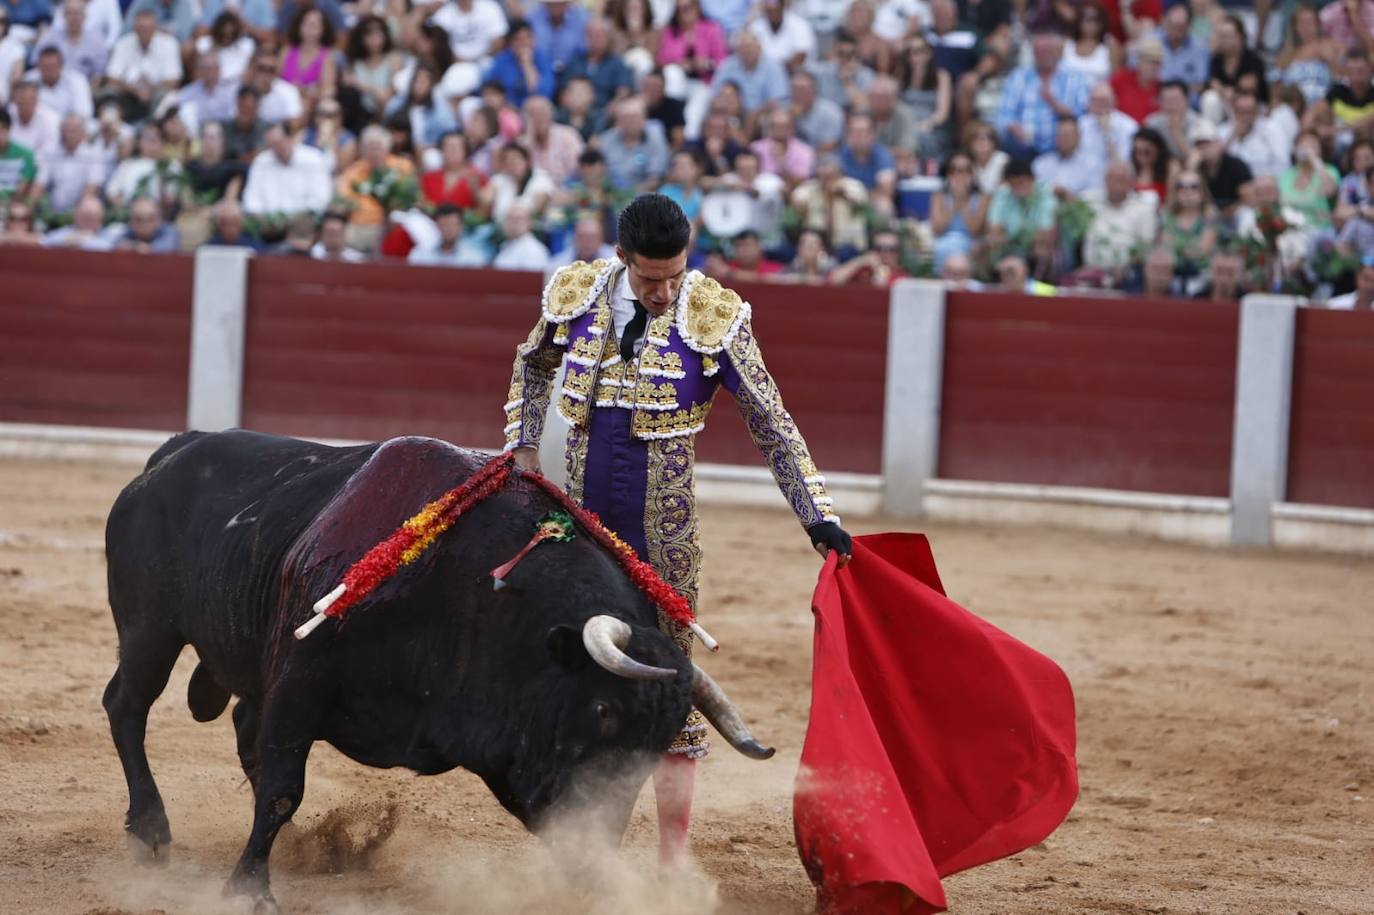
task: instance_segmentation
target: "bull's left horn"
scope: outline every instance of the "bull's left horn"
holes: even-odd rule
[[[583,634],[583,643],[590,656],[599,666],[616,675],[637,680],[667,680],[677,677],[677,670],[646,665],[631,658],[624,650],[631,638],[631,628],[625,621],[609,615],[598,615],[588,619],[584,625]]]
[[[774,755],[775,749],[759,743],[743,720],[737,709],[719,685],[703,670],[694,664],[693,702],[715,728],[737,751],[753,759],[766,760]]]

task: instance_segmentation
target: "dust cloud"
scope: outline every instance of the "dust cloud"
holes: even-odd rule
[[[620,848],[599,829],[597,811],[565,817],[539,836],[512,848],[465,849],[422,846],[404,830],[404,819],[395,803],[359,803],[340,806],[297,827],[290,823],[282,830],[271,860],[273,887],[283,913],[327,912],[331,915],[413,915],[417,912],[528,915],[546,915],[550,912],[608,915],[632,912],[648,915],[706,915],[721,907],[717,883],[692,864],[678,871],[660,871],[652,848]],[[173,851],[170,862],[161,866],[124,867],[96,875],[114,906],[89,910],[82,915],[252,915],[252,900],[222,895],[229,868],[207,869],[203,864],[180,860]],[[305,894],[299,884],[308,873],[342,875],[370,869],[383,860],[390,870],[411,871],[403,891],[388,893],[373,887],[361,892],[346,886],[320,888],[314,881]]]

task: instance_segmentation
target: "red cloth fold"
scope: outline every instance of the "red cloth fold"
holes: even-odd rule
[[[927,540],[922,535],[894,533],[855,537],[852,564],[837,573],[833,555],[822,571],[813,600],[815,619],[812,708],[794,799],[794,820],[799,853],[817,889],[820,911],[836,913],[924,913],[944,910],[943,876],[1017,852],[1045,838],[1063,821],[1078,795],[1073,697],[1067,677],[1054,662],[946,598]]]

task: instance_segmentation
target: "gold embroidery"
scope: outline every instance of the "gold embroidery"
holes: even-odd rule
[[[536,445],[542,433],[554,375],[563,355],[562,349],[548,342],[548,322],[541,317],[524,343],[517,348],[506,403],[518,405],[505,410],[507,420],[505,434],[507,448],[522,444]]]
[[[694,440],[688,437],[649,442],[646,450],[647,470],[644,524],[648,561],[665,581],[685,597],[695,610],[697,602],[701,555],[692,476]],[[706,755],[709,750],[704,722],[695,709],[669,749],[670,753],[696,758]],[[691,657],[693,638],[690,630],[659,614],[659,626]]]
[[[574,502],[581,504],[584,492],[585,468],[588,446],[588,432],[584,427],[574,425],[569,431],[565,447],[565,460],[566,476],[565,491]]]
[[[740,296],[732,290],[724,287],[714,278],[704,277],[699,279],[692,285],[684,315],[679,327],[686,342],[694,349],[705,352],[718,352],[738,322],[741,313],[745,306]]]
[[[636,388],[634,404],[637,408],[657,410],[670,409],[678,405],[678,395],[676,387],[670,382],[665,382],[658,384],[642,380]]]
[[[610,322],[610,310],[605,291],[602,290],[591,325],[586,328],[573,340],[566,368],[563,386],[563,393],[559,400],[559,411],[571,425],[584,425],[588,419],[591,406],[589,402],[601,371],[599,364],[607,347],[607,340],[603,330]],[[599,328],[603,331],[601,336],[594,332]]]
[[[729,359],[740,380],[734,392],[736,402],[757,447],[765,457],[780,489],[803,525],[809,525],[833,517],[832,504],[808,448],[793,419],[784,406],[779,392],[765,364],[747,321],[730,344]]]
[[[642,410],[635,411],[632,421],[632,435],[637,438],[648,439],[676,437],[690,435],[697,431],[703,426],[711,405],[709,402],[702,404],[694,404],[688,409],[657,412]]]
[[[591,392],[595,378],[594,370],[569,363],[567,367],[563,384],[564,393],[571,392],[574,399],[584,400]]]
[[[577,261],[559,270],[551,280],[545,294],[545,305],[547,316],[554,320],[567,320],[585,311],[589,292],[609,262],[604,259],[589,263]]]
[[[559,399],[559,411],[563,418],[572,426],[581,426],[586,423],[590,409],[588,400],[578,400],[568,396],[565,392]]]
[[[573,343],[570,353],[574,360],[588,366],[590,372],[593,363],[599,362],[604,340],[588,334],[584,336],[579,336]]]
[[[568,341],[568,328],[567,324],[560,324],[555,332],[553,340],[556,345],[566,345]]]
[[[656,346],[646,346],[640,356],[640,374],[648,376],[670,377],[679,378],[684,377],[681,356],[677,353],[669,351],[665,352]]]

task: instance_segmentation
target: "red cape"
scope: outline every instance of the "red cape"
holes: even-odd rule
[[[822,913],[924,913],[944,910],[943,876],[1020,851],[1048,836],[1066,816],[1078,793],[1073,696],[1065,673],[1052,661],[946,598],[926,537],[913,534],[881,534],[855,538],[852,564],[837,573],[833,555],[822,571],[813,600],[815,625],[812,709],[793,803],[798,851],[817,889]]]

